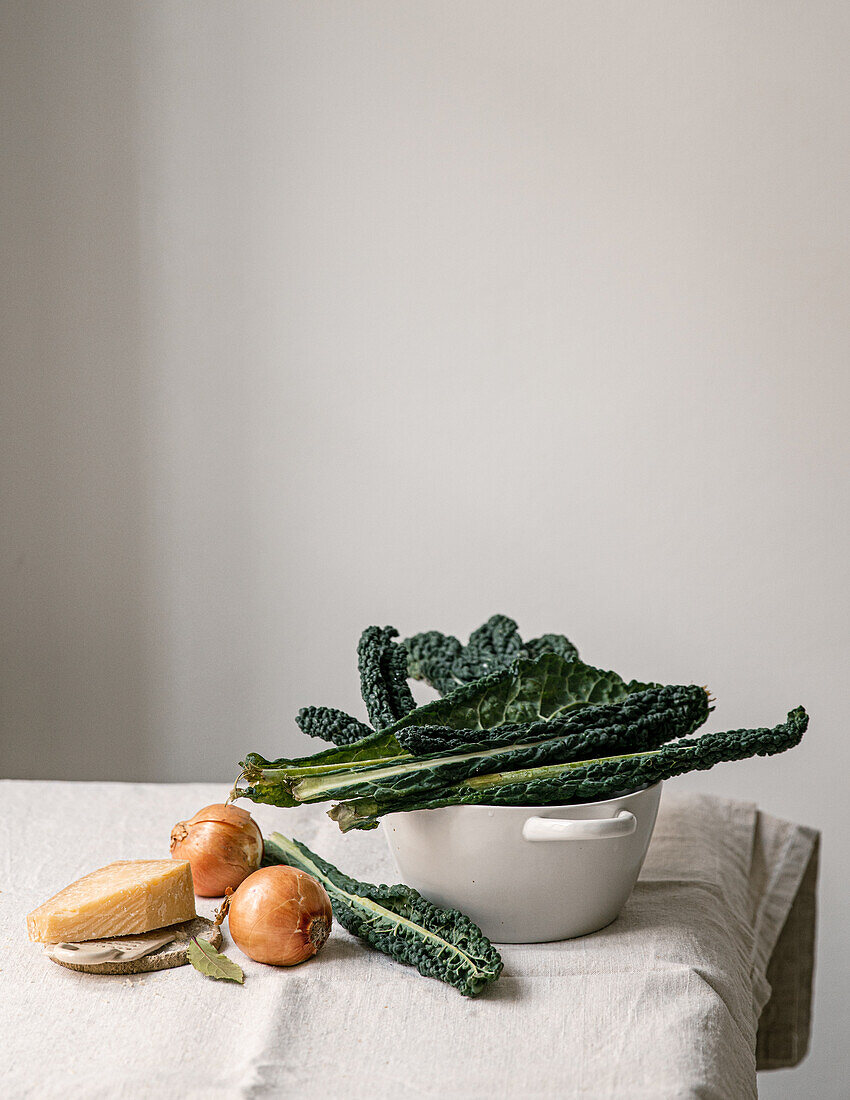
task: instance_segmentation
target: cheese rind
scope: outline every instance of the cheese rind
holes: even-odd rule
[[[73,942],[145,932],[196,917],[191,867],[188,861],[162,860],[117,861],[95,871],[72,883],[28,915],[27,926],[30,940],[40,942]]]

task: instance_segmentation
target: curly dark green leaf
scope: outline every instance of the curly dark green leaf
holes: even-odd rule
[[[399,634],[395,628],[372,626],[363,631],[358,646],[358,662],[361,684],[361,693],[371,721],[376,730],[381,730],[397,721],[416,707],[407,679],[407,650],[392,640]]]
[[[519,657],[511,666],[415,710],[393,725],[350,744],[300,759],[266,760],[254,753],[246,757],[238,794],[256,801],[290,807],[298,802],[350,797],[350,784],[361,785],[356,794],[366,793],[364,786],[387,774],[394,789],[417,784],[421,791],[454,782],[487,766],[474,753],[482,749],[485,761],[499,745],[514,753],[527,742],[535,743],[522,751],[521,762],[528,765],[554,759],[574,759],[576,752],[597,756],[608,745],[639,749],[650,734],[663,740],[691,733],[695,706],[702,722],[707,714],[706,694],[702,688],[669,687],[624,681],[618,675],[548,653],[534,661]],[[648,691],[646,697],[625,710],[604,711],[603,705],[624,702]],[[584,719],[575,717],[594,704],[595,715]],[[434,756],[452,755],[435,765]]]
[[[405,756],[379,764],[337,773],[293,776],[289,790],[296,800],[304,802],[343,800],[367,796],[379,803],[403,798],[422,799],[430,792],[440,792],[472,777],[500,771],[564,763],[594,756],[639,751],[656,747],[669,740],[689,734],[705,720],[709,710],[707,694],[702,687],[660,687],[633,696],[628,703],[591,707],[563,718],[537,724],[531,736],[529,727],[512,727],[514,735],[512,742],[495,746],[487,740],[423,756]]]
[[[530,658],[536,658],[546,653],[554,653],[569,661],[578,660],[578,651],[574,644],[565,636],[556,634],[545,634],[525,642],[523,647]]]
[[[483,625],[471,633],[469,642],[454,663],[453,670],[455,677],[463,682],[480,679],[490,673],[506,666],[523,653],[523,644],[515,621],[504,615],[494,615]]]
[[[352,716],[335,708],[310,706],[303,708],[296,715],[296,723],[301,731],[309,736],[319,738],[341,746],[352,744],[372,734],[372,729]]]
[[[569,660],[555,653],[545,653],[535,659],[517,658],[507,667],[493,672],[479,680],[458,687],[442,698],[423,705],[394,723],[391,729],[395,732],[409,726],[442,726],[467,731],[491,729],[510,722],[525,723],[550,719],[576,706],[597,703],[616,702],[633,693],[656,685],[635,681],[626,682],[615,672],[597,669],[576,660]]]
[[[408,674],[410,678],[428,683],[444,696],[459,684],[452,671],[455,662],[460,656],[464,648],[457,638],[433,630],[405,639],[404,644],[408,654]]]
[[[427,682],[443,696],[460,685],[477,680],[510,664],[518,656],[536,658],[551,651],[568,660],[576,659],[579,655],[576,648],[564,635],[546,634],[526,642],[522,641],[515,621],[507,616],[496,614],[472,633],[466,647],[456,637],[436,631],[430,631],[411,636],[403,642],[408,652],[408,673],[411,678]]]
[[[706,770],[718,763],[783,752],[799,743],[808,725],[808,717],[802,706],[788,713],[786,722],[772,728],[745,729],[704,735],[694,740],[686,739],[648,752],[481,775],[465,780],[429,798],[406,797],[385,799],[366,797],[341,803],[328,812],[343,831],[374,828],[383,814],[461,804],[516,805],[547,805],[610,798],[694,770]]]
[[[356,881],[297,841],[274,832],[265,842],[264,863],[286,863],[307,872],[322,883],[328,893],[336,920],[348,931],[376,950],[403,964],[415,967],[421,974],[451,984],[465,996],[476,996],[500,976],[503,965],[499,953],[473,922],[458,910],[441,908],[429,902],[413,889],[402,885],[377,885]]]

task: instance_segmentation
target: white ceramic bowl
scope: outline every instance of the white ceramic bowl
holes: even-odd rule
[[[476,922],[491,941],[507,943],[529,943],[566,939],[599,930],[616,919],[634,887],[650,841],[661,793],[661,783],[605,801],[572,805],[515,807],[464,805],[386,815],[382,828],[402,880],[438,905],[460,909]]]

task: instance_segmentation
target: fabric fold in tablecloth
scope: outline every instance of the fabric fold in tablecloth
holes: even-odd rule
[[[726,1002],[749,1045],[753,1021],[757,1029],[755,1045],[757,1070],[796,1066],[808,1050],[815,947],[818,832],[760,812],[754,804],[696,795],[667,796],[637,890],[652,881],[678,882],[680,891],[692,890],[701,881],[718,885],[723,904],[712,907],[724,916],[730,942],[745,953],[752,997],[750,1013],[742,998],[748,987],[741,971],[736,974],[736,989],[726,991]]]
[[[581,1097],[593,1100],[756,1097],[756,1068],[774,1068],[799,1062],[808,1046],[814,944],[818,833],[760,812],[751,804],[665,790],[650,850],[638,885],[618,921],[594,935],[560,943],[503,946],[504,977],[476,1001],[368,949],[337,927],[319,958],[286,971],[253,963],[228,942],[224,949],[245,968],[244,987],[206,980],[189,967],[130,978],[98,978],[61,969],[25,940],[25,914],[72,879],[113,859],[164,856],[173,822],[224,796],[224,787],[209,785],[74,784],[6,781],[0,785],[0,871],[11,888],[0,894],[0,1028],[6,1050],[1,1073],[7,1095],[39,1097],[252,1097],[297,1095],[305,1100],[343,1095],[383,1097]],[[295,835],[354,877],[377,882],[396,880],[381,832],[342,835],[317,806],[288,810],[248,806],[263,830]],[[216,905],[198,903],[205,916]]]
[[[760,1012],[757,1042],[757,1067],[761,1070],[796,1066],[805,1056],[809,1048],[813,975],[815,958],[817,879],[819,855],[819,837],[817,832],[759,813],[755,833],[751,881],[755,937],[754,952],[754,988],[761,994],[756,1002]]]

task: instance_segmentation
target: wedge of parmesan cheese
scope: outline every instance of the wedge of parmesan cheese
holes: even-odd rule
[[[41,942],[74,942],[139,933],[191,919],[196,916],[191,868],[189,862],[169,859],[114,862],[72,883],[28,915],[27,926],[30,940]]]

